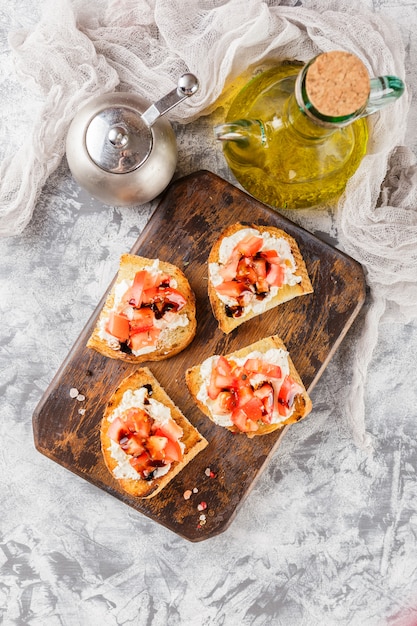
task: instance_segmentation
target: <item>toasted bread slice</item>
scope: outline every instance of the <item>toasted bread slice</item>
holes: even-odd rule
[[[247,225],[236,223],[226,228],[211,249],[208,260],[209,275],[208,292],[213,313],[218,322],[220,329],[227,334],[243,323],[262,313],[298,296],[314,292],[309,278],[303,257],[295,240],[284,231],[273,226]],[[252,275],[254,268],[259,281],[254,285],[249,277],[240,278],[229,276],[230,285],[250,285],[251,291],[246,290],[239,298],[230,297],[217,291],[218,282],[222,280],[220,273],[226,266],[230,267],[230,256],[237,243],[251,234],[265,239],[262,249],[253,257],[249,256]],[[258,276],[257,264],[266,250],[279,250],[279,257],[281,264],[280,272],[284,274],[282,286],[272,285],[267,281],[273,281],[270,273],[267,277]],[[269,273],[271,266],[268,262],[267,267]]]
[[[195,297],[187,279],[181,270],[173,264],[130,254],[122,254],[117,278],[108,296],[92,333],[87,343],[87,347],[92,348],[107,357],[135,363],[146,361],[157,361],[169,358],[180,352],[187,347],[194,337],[196,332]],[[136,274],[142,270],[150,271],[153,276],[160,275],[169,275],[171,284],[186,299],[186,303],[174,316],[171,310],[166,312],[176,321],[163,324],[167,317],[166,313],[155,322],[161,329],[158,337],[153,338],[152,327],[150,331],[145,329],[145,342],[149,336],[149,344],[137,350],[133,350],[130,346],[131,338],[127,341],[123,341],[107,332],[106,327],[111,314],[120,308],[120,299],[128,285],[132,285]],[[149,305],[145,307],[132,309],[131,315],[137,315],[139,308],[152,316],[152,309]]]
[[[112,396],[106,408],[102,419],[100,432],[102,452],[106,466],[116,479],[123,490],[132,495],[139,498],[150,498],[156,495],[202,450],[208,445],[207,441],[187,419],[169,397],[147,367],[137,369],[133,374],[123,380]],[[155,426],[158,426],[158,416],[162,411],[166,420],[167,410],[170,416],[183,431],[183,435],[179,440],[183,446],[183,458],[179,461],[173,461],[165,474],[153,477],[152,473],[146,478],[142,478],[140,474],[134,471],[128,460],[133,457],[127,455],[116,442],[109,437],[109,430],[115,417],[132,408],[144,409],[149,415],[152,423],[156,414]],[[143,396],[144,400],[142,403],[140,391],[144,387]],[[115,448],[118,459],[114,458],[112,452]],[[127,473],[132,475],[137,477],[126,477]],[[134,395],[139,389],[139,396]],[[161,466],[162,472],[166,469]]]
[[[223,368],[220,385],[216,391],[225,392],[224,403],[219,405],[220,395],[215,400],[216,390],[216,378],[211,373],[218,362],[219,356],[210,357],[201,364],[190,368],[186,371],[186,382],[193,398],[200,410],[217,424],[222,426],[235,433],[244,433],[249,437],[267,434],[306,417],[312,408],[312,403],[282,340],[276,335],[261,340],[227,355],[224,357],[232,367],[231,375],[234,380],[229,388],[224,377],[229,375]],[[242,414],[236,419],[231,415],[242,403],[263,396],[266,403],[263,418],[259,419],[259,406],[255,409],[254,418],[242,421]],[[287,385],[293,385],[288,397],[294,396],[292,402],[287,406],[282,403],[278,413],[278,405],[285,388],[290,389]],[[252,367],[256,364],[257,370],[243,368],[249,358]],[[245,380],[245,390],[240,393],[240,384]],[[281,371],[281,378],[277,380],[277,364]],[[250,411],[246,408],[246,418],[250,415]],[[261,389],[268,393],[262,394]],[[268,416],[267,408],[271,409]],[[254,393],[255,389],[261,395]],[[286,398],[283,394],[282,401]]]

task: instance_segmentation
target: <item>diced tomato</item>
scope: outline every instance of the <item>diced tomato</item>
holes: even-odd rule
[[[278,252],[275,250],[263,250],[260,254],[261,257],[265,259],[268,263],[273,264],[280,264],[280,258]]]
[[[245,432],[248,430],[247,425],[247,421],[248,421],[246,413],[241,409],[237,408],[233,411],[231,418],[232,421],[234,425],[242,431]]]
[[[113,311],[110,314],[106,327],[106,331],[110,333],[112,336],[116,337],[119,341],[124,342],[128,340],[129,336],[129,320],[124,316]]]
[[[163,290],[163,294],[164,292],[165,300],[172,304],[176,305],[178,311],[186,305],[187,301],[185,297],[177,290],[170,287]]]
[[[132,335],[137,333],[146,331],[150,330],[154,327],[154,323],[155,317],[153,311],[148,307],[143,307],[139,309],[135,309],[133,318],[130,323],[130,334]]]
[[[132,294],[132,287],[129,287],[122,297],[121,302],[123,306],[120,307],[120,310],[122,310],[124,306],[128,305],[130,302],[135,303],[135,301]]]
[[[272,405],[272,411],[274,416],[276,417],[281,414],[279,410],[278,397],[279,392],[282,381],[275,380],[271,380],[271,384],[273,388]]]
[[[132,457],[129,461],[130,465],[140,474],[146,471],[151,471],[155,468],[152,465],[151,459],[146,451],[137,457]]]
[[[172,441],[177,441],[184,435],[183,430],[173,419],[169,419],[168,421],[159,427],[155,433],[156,434],[167,437]]]
[[[262,400],[272,395],[274,391],[272,386],[269,382],[265,382],[258,388],[254,390],[254,395]]]
[[[240,408],[236,408],[231,415],[231,419],[233,423],[240,431],[245,432],[255,432],[260,427],[257,423],[247,418],[247,414]]]
[[[116,417],[110,425],[107,432],[109,438],[118,443],[124,437],[129,436],[130,432],[125,422],[119,417]]]
[[[229,362],[224,356],[220,355],[217,360],[215,367],[216,367],[217,373],[223,376],[231,376],[232,374],[232,366]]]
[[[280,416],[284,417],[288,417],[290,414],[291,413],[291,409],[287,406],[278,401],[277,404],[277,411]]]
[[[274,390],[271,384],[265,382],[262,386],[254,391],[254,395],[261,400],[264,408],[264,412],[261,420],[265,423],[271,423],[273,414],[274,404]]]
[[[248,419],[247,422],[246,426],[247,428],[247,432],[256,432],[259,428],[259,427],[258,423],[253,421],[253,420]]]
[[[270,363],[265,362],[263,359],[257,358],[252,358],[245,361],[244,367],[247,371],[261,374],[269,378],[276,378],[278,379],[282,377],[282,372],[280,366]]]
[[[263,405],[262,400],[254,396],[246,403],[240,407],[243,412],[247,415],[247,418],[256,422],[259,420],[262,420],[263,414]]]
[[[242,283],[235,280],[225,281],[219,285],[218,284],[215,288],[218,293],[224,296],[227,296],[232,298],[237,299],[241,296],[243,292],[248,291],[246,285]]]
[[[221,390],[226,389],[233,388],[237,386],[237,381],[234,376],[230,374],[231,375],[223,376],[225,375],[216,374],[214,381],[217,388]]]
[[[250,372],[258,372],[262,365],[263,361],[261,358],[250,358],[249,360],[248,358],[244,364],[244,369]]]
[[[131,324],[133,325],[142,323],[145,325],[147,325],[154,322],[155,316],[153,310],[148,306],[141,306],[143,307],[133,309]]]
[[[284,379],[279,391],[278,396],[278,410],[281,415],[286,415],[289,413],[293,406],[296,395],[300,394],[303,390],[301,386],[289,376],[287,375]]]
[[[207,392],[208,396],[211,400],[215,400],[218,396],[221,390],[216,384],[215,380],[216,378],[216,373],[214,369],[213,369],[211,373],[209,385],[207,387]]]
[[[207,392],[210,399],[215,400],[219,394],[221,390],[217,385],[216,382],[216,378],[218,375],[217,369],[215,365],[212,365],[212,368],[210,376],[210,380],[209,384],[207,388]]]
[[[284,284],[285,272],[284,268],[280,265],[276,264],[271,264],[266,277],[267,282],[272,286],[280,287]]]
[[[257,280],[258,276],[250,260],[246,256],[239,261],[236,273],[236,277],[238,281],[244,281],[251,284],[255,284]]]
[[[187,302],[185,297],[177,290],[173,288],[169,287],[165,288],[159,287],[153,287],[144,291],[142,300],[143,304],[151,304],[155,302],[159,302],[163,303],[167,302],[175,306],[176,310],[179,310],[183,308]]]
[[[139,270],[135,275],[132,286],[126,292],[123,297],[123,301],[126,301],[133,305],[139,308],[142,302],[142,297],[146,282],[147,281],[148,273],[146,270]]]
[[[236,367],[233,372],[234,378],[235,376],[236,385],[238,388],[250,386],[250,382],[247,370],[246,370],[242,367]]]
[[[143,295],[142,302],[143,305],[148,305],[152,304],[157,298],[159,301],[163,301],[163,297],[164,289],[155,286],[145,290]]]
[[[242,407],[254,397],[254,393],[253,390],[250,385],[246,385],[248,386],[243,386],[238,388],[237,391],[237,405],[240,409]]]
[[[207,390],[208,395],[210,399],[215,400],[218,396],[221,390],[236,386],[236,381],[234,375],[233,377],[231,366],[223,356],[220,356],[217,361],[212,367],[209,384]]]
[[[134,334],[130,337],[129,344],[132,351],[136,351],[140,350],[145,347],[152,346],[156,345],[161,329],[153,328],[152,329]]]
[[[157,289],[162,285],[169,286],[170,276],[165,273],[157,273],[151,272],[145,269],[146,270],[141,270],[136,273],[131,287],[127,290],[122,299],[123,302],[131,302],[134,306],[139,307],[142,303],[144,292],[153,289]]]
[[[270,291],[270,286],[266,278],[259,278],[258,276],[258,279],[255,284],[257,294],[266,294]]]
[[[236,408],[237,402],[236,394],[232,392],[228,391],[220,391],[214,403],[213,410],[212,408],[213,413],[220,415],[226,415],[231,412]]]
[[[231,256],[225,265],[219,270],[219,274],[220,274],[224,281],[229,281],[236,277],[237,268],[241,255],[238,250],[233,251]]]
[[[152,435],[146,440],[146,447],[148,452],[153,460],[164,460],[165,456],[164,450],[168,441],[168,438],[164,436]]]
[[[272,422],[273,412],[273,395],[272,395],[263,399],[264,412],[262,417],[262,421],[267,424],[269,424]]]
[[[249,235],[243,239],[237,244],[236,249],[242,254],[246,256],[254,256],[258,252],[259,252],[262,247],[263,243],[263,238],[255,235]]]
[[[162,273],[157,275],[156,280],[153,285],[149,285],[149,287],[158,286],[156,287],[161,287],[161,285],[165,285],[165,288],[168,287],[171,279],[170,275],[165,273]]]
[[[130,327],[130,335],[131,339],[134,335],[141,334],[147,333],[154,330],[160,330],[158,329],[154,329],[153,323],[149,324],[143,322],[141,323],[132,323]]]
[[[266,262],[266,261],[263,257],[259,258],[253,259],[253,266],[258,278],[266,278],[267,271]]]
[[[150,417],[144,409],[140,407],[133,407],[126,410],[123,414],[123,418],[125,422],[130,421],[136,425],[137,422],[145,421],[150,419]]]
[[[252,265],[252,261],[251,257],[241,256],[238,263],[237,268],[237,273],[244,272],[246,267],[251,267]]]
[[[182,449],[178,441],[173,441],[169,439],[164,449],[165,455],[165,461],[168,462],[175,462],[173,461],[180,462],[183,458],[183,454]]]
[[[135,434],[140,438],[144,439],[148,437],[150,433],[153,420],[143,409],[139,408],[132,408],[127,411],[124,417],[124,421],[129,431]]]
[[[231,375],[229,376],[222,376],[218,374],[215,370],[213,370],[210,379],[210,381],[207,392],[209,396],[212,400],[216,399],[221,391],[235,388],[237,386],[237,382],[236,378]]]
[[[126,452],[124,453],[134,456],[140,456],[145,450],[145,448],[138,437],[132,434],[130,437],[121,440],[120,443],[121,448]]]

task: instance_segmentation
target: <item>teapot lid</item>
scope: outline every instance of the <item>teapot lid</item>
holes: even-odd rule
[[[122,174],[132,172],[145,162],[152,150],[153,138],[151,130],[142,118],[138,111],[128,106],[123,105],[102,109],[90,122],[85,133],[85,141],[87,152],[96,165],[108,172]]]

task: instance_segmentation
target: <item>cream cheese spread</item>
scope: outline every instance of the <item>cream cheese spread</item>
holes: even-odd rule
[[[140,408],[146,411],[155,421],[158,427],[167,423],[171,417],[171,410],[165,405],[148,396],[148,391],[146,387],[142,387],[134,390],[128,390],[124,393],[121,401],[119,404],[108,418],[109,422],[113,422],[117,417],[121,417],[128,409],[135,408]],[[145,406],[145,397],[148,400]]]

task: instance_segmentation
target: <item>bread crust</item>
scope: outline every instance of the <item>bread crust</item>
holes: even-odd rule
[[[273,226],[265,226],[253,224],[248,224],[236,223],[227,227],[221,234],[211,249],[208,259],[208,263],[219,263],[219,255],[221,243],[226,237],[230,237],[240,230],[248,228],[253,228],[259,231],[261,234],[267,232],[274,237],[284,239],[288,242],[295,261],[296,267],[295,275],[301,277],[301,282],[293,286],[287,285],[283,285],[278,291],[277,295],[265,304],[261,311],[256,312],[252,309],[243,314],[239,317],[227,317],[225,310],[225,305],[218,296],[209,276],[208,287],[208,293],[213,313],[218,322],[219,327],[226,335],[243,323],[279,305],[296,297],[311,293],[313,289],[304,260],[297,244],[293,237],[284,231]]]
[[[110,454],[109,449],[111,440],[108,435],[108,430],[111,423],[108,418],[121,402],[124,394],[128,390],[134,390],[146,385],[152,385],[152,398],[168,407],[171,412],[171,416],[182,429],[184,434],[181,439],[185,446],[182,462],[173,462],[167,474],[149,481],[140,478],[136,480],[115,478],[122,489],[133,496],[140,498],[150,498],[156,495],[202,450],[208,445],[207,441],[187,419],[173,402],[147,367],[142,367],[123,380],[111,397],[107,405],[101,422],[100,435],[102,453],[106,465],[111,474],[117,466],[117,462]]]
[[[250,438],[267,434],[282,428],[287,425],[299,421],[308,415],[312,409],[312,402],[296,369],[289,355],[288,354],[289,374],[303,389],[303,393],[296,396],[294,411],[290,417],[286,420],[277,424],[262,424],[257,431],[253,432],[244,433],[235,426],[225,427],[233,433],[245,434]],[[287,350],[285,345],[279,336],[275,335],[260,340],[252,344],[241,349],[225,355],[226,359],[235,357],[242,358],[255,351],[265,353],[272,348]],[[186,372],[186,382],[193,399],[201,411],[214,422],[213,417],[207,405],[200,401],[197,396],[203,381],[201,373],[201,364],[189,368]]]
[[[178,289],[187,300],[187,304],[181,309],[180,313],[187,315],[189,322],[186,327],[180,327],[169,331],[168,336],[164,342],[159,341],[153,351],[138,356],[110,347],[106,341],[100,338],[99,331],[99,324],[102,319],[107,318],[114,305],[116,285],[125,279],[130,281],[134,279],[136,272],[151,266],[154,260],[139,256],[126,253],[121,256],[119,268],[116,280],[110,291],[91,335],[87,343],[87,347],[91,348],[107,357],[133,363],[140,363],[144,361],[159,361],[172,357],[186,348],[194,338],[196,331],[196,319],[195,296],[186,277],[178,267],[170,263],[159,260],[159,270],[170,275],[177,281]]]

